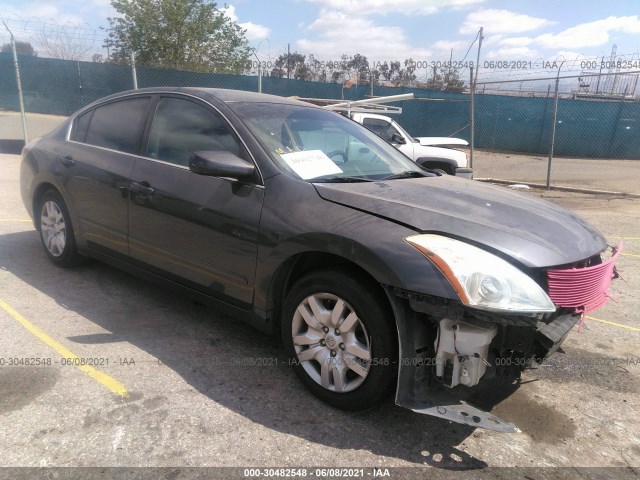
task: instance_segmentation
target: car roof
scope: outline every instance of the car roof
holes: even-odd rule
[[[255,102],[278,103],[301,105],[310,106],[310,104],[296,99],[279,96],[248,91],[226,89],[214,88],[201,88],[203,89],[198,89],[227,103],[238,102]]]
[[[123,91],[97,100],[93,104],[115,99],[136,94],[141,94],[150,93],[154,94],[161,93],[177,93],[188,94],[202,98],[213,97],[225,103],[250,102],[255,103],[272,103],[287,104],[303,106],[314,108],[314,105],[291,98],[248,91],[217,88],[193,87],[153,87],[134,90]]]

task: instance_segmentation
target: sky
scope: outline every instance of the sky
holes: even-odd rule
[[[408,58],[425,63],[475,61],[477,53],[477,34],[481,26],[484,30],[480,66],[499,68],[528,65],[555,73],[561,61],[565,60],[570,68],[583,68],[585,59],[593,57],[609,59],[615,43],[619,58],[630,62],[626,66],[640,71],[640,7],[638,0],[617,0],[613,2],[598,0],[348,0],[228,0],[226,14],[246,29],[246,36],[260,58],[271,63],[290,46],[290,50],[313,55],[322,60],[339,60],[341,55],[363,54],[371,61],[403,60]],[[107,0],[0,0],[0,17],[6,21],[18,40],[32,40],[43,29],[57,25],[80,24],[85,39],[95,43],[95,53],[105,53],[101,46],[108,17],[118,15]],[[0,41],[4,43],[9,38],[0,23]],[[217,2],[219,8],[224,8],[224,2]]]

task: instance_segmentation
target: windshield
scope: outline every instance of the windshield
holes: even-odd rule
[[[393,147],[362,126],[336,113],[312,107],[272,103],[247,103],[233,104],[234,111],[238,114],[275,162],[285,170],[311,182],[322,181],[341,181],[350,180],[369,181],[377,180],[407,172],[420,172],[428,176],[422,169]]]

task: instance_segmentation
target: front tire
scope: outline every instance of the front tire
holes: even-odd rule
[[[307,274],[296,283],[287,296],[283,310],[282,335],[285,348],[295,371],[307,389],[320,399],[333,406],[347,410],[362,410],[379,403],[391,390],[395,383],[397,364],[397,335],[390,308],[381,299],[384,295],[378,286],[363,276],[352,274],[343,270],[323,270]]]
[[[64,201],[58,192],[54,190],[47,190],[40,198],[35,212],[39,215],[39,234],[46,253],[50,260],[55,264],[62,267],[71,267],[80,264],[83,259],[77,251],[73,228],[68,210]]]

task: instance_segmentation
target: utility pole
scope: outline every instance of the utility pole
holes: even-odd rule
[[[557,75],[555,83],[555,94],[552,118],[552,130],[550,142],[548,163],[546,185],[546,189],[550,191],[552,161],[554,153],[555,139],[556,135],[557,113],[558,109],[559,89],[559,78],[560,72],[562,67],[565,62],[563,61],[558,69]]]
[[[479,31],[479,42],[477,54],[476,68],[475,71],[475,77],[473,81],[473,87],[474,89],[477,83],[477,78],[480,65],[479,64],[480,55],[483,37],[483,27],[481,27]]]
[[[14,65],[16,79],[18,92],[19,104],[21,114],[23,137],[26,146],[28,139],[26,121],[22,88],[19,70],[19,66],[15,41],[13,34],[7,25],[3,20],[2,22],[9,33],[12,47],[12,53]]]
[[[473,65],[470,69],[470,152],[469,167],[473,168],[474,159],[475,135],[475,124],[474,117],[475,101],[475,97],[474,93],[475,87],[473,79],[474,77],[474,69]]]
[[[290,76],[290,45],[288,42],[287,53],[287,77],[289,80]]]

